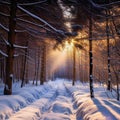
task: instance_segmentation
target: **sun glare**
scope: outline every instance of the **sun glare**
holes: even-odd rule
[[[66,58],[68,57],[68,53],[72,53],[74,45],[74,44],[73,40],[69,41],[66,40],[64,43],[64,47],[62,48],[61,46],[62,50],[55,50],[54,52],[54,50],[50,52],[49,57],[50,61],[51,59],[51,63],[50,67],[51,65],[50,69],[52,70],[50,70],[52,74],[54,71],[55,71],[59,69],[61,69],[62,66],[66,66],[66,60],[70,58]],[[55,61],[52,60],[56,59],[55,60]]]
[[[74,45],[73,40],[69,41],[71,42],[65,41],[65,46],[64,50],[66,51],[67,50],[71,51],[72,50]]]

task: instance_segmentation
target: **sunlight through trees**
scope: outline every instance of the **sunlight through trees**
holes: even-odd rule
[[[77,80],[84,82],[89,82],[90,88],[90,94],[91,98],[94,97],[94,83],[99,82],[107,87],[105,88],[111,91],[114,90],[117,94],[117,98],[119,101],[120,67],[120,24],[119,20],[120,16],[120,7],[119,9],[120,1],[118,0],[114,1],[86,0],[67,0],[69,1],[61,0],[34,0],[36,1],[27,0],[23,1],[19,0],[1,0],[0,3],[0,83],[3,83],[5,86],[3,93],[7,95],[12,95],[12,83],[17,81],[21,81],[21,88],[31,80],[33,80],[33,84],[39,85],[39,81],[42,86],[46,82],[52,79],[53,80],[58,77],[66,79],[71,80],[74,86]]]

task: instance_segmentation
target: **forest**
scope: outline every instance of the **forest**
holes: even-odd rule
[[[0,0],[0,120],[5,120],[9,118],[11,120],[25,120],[29,118],[29,120],[60,120],[83,120],[96,120],[99,114],[99,120],[120,120],[120,44],[120,0],[33,0]]]
[[[119,19],[120,15],[119,13],[120,1],[105,0],[101,2],[97,0],[91,1],[93,0],[57,0],[59,1],[53,0],[37,0],[33,2],[30,0],[23,1],[9,0],[1,0],[0,3],[0,78],[0,82],[5,84],[4,94],[12,94],[12,82],[21,81],[21,88],[30,81],[28,80],[33,80],[33,84],[37,85],[37,81],[40,80],[40,84],[42,84],[50,79],[54,79],[54,77],[59,77],[71,79],[73,80],[73,84],[74,86],[74,81],[79,79],[83,82],[90,81],[91,96],[93,96],[92,93],[93,89],[92,85],[93,81],[102,83],[107,84],[108,90],[114,89],[117,92],[119,100],[120,66],[120,26]],[[66,48],[66,56],[62,56],[67,60],[62,60],[55,64],[54,61],[57,61],[59,52],[65,50]],[[114,88],[114,85],[118,87]],[[53,51],[57,51],[56,53]]]

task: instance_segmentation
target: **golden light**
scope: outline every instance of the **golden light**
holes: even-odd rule
[[[74,44],[73,40],[69,41],[71,42],[65,41],[65,46],[64,51],[69,50],[69,51],[73,49]]]
[[[51,64],[52,68],[51,66],[51,72],[54,72],[57,68],[58,70],[61,66],[65,66],[67,56],[66,52],[65,52],[58,50],[52,50],[49,54],[49,60],[51,60]],[[54,60],[55,60],[55,61],[54,62]]]

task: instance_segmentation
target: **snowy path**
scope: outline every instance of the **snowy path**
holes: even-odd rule
[[[73,105],[72,101],[71,96],[67,91],[63,83],[61,84],[55,85],[55,87],[51,89],[46,93],[39,99],[34,102],[26,107],[17,112],[10,117],[9,120],[27,120],[25,119],[34,120],[32,119],[41,120],[71,120],[71,117],[74,120],[75,118],[75,117],[73,113],[74,112]]]
[[[71,81],[67,81],[62,79],[59,79],[55,81],[50,81],[44,85],[42,86],[36,86],[29,84],[30,85],[23,87],[25,88],[19,88],[19,86],[13,87],[13,95],[9,96],[2,95],[2,93],[0,93],[0,120],[120,120],[120,101],[116,101],[116,93],[113,91],[112,93],[106,90],[105,90],[104,86],[100,85],[99,83],[95,84],[94,83],[95,98],[91,99],[89,96],[89,84],[87,83],[81,84],[83,83],[77,82],[73,87]]]

